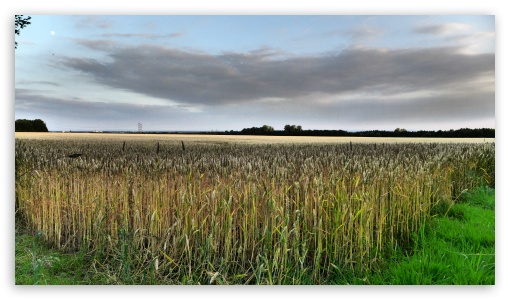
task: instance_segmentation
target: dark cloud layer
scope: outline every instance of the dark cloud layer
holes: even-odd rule
[[[67,57],[62,62],[66,67],[83,72],[102,85],[187,104],[198,104],[212,106],[233,103],[245,103],[267,98],[292,99],[314,93],[343,96],[347,94],[371,92],[381,95],[391,95],[407,92],[425,90],[448,91],[451,87],[470,89],[470,83],[484,76],[494,77],[495,59],[493,54],[462,55],[458,48],[447,48],[384,50],[360,48],[351,48],[334,55],[299,57],[290,56],[282,57],[280,53],[268,50],[245,53],[226,53],[215,55],[198,52],[190,52],[159,46],[146,45],[129,48],[116,48],[104,41],[81,42],[97,50],[107,51],[110,60],[106,61],[76,57]],[[483,101],[494,102],[494,98]]]
[[[137,122],[143,122],[146,126],[152,124],[154,128],[162,127],[171,130],[175,130],[176,124],[181,124],[194,118],[198,121],[199,116],[193,116],[193,114],[178,106],[132,104],[122,103],[92,102],[87,99],[82,99],[78,98],[72,99],[63,98],[41,95],[39,91],[26,89],[16,89],[16,118],[40,118],[46,121],[47,125],[50,130],[137,130]]]
[[[314,56],[297,56],[270,48],[262,48],[243,53],[227,52],[215,55],[198,51],[187,51],[162,46],[144,45],[129,48],[108,40],[78,40],[79,44],[99,52],[104,59],[67,56],[61,59],[58,66],[77,71],[103,86],[108,95],[114,90],[131,91],[148,97],[168,100],[168,105],[144,105],[142,96],[140,105],[100,102],[85,95],[70,100],[60,96],[51,96],[35,89],[16,89],[16,115],[31,116],[29,112],[38,112],[38,117],[57,121],[56,127],[65,129],[79,120],[82,129],[103,129],[136,130],[135,125],[138,121],[162,130],[228,130],[269,124],[279,128],[286,124],[301,124],[307,128],[366,128],[379,129],[387,124],[386,128],[409,127],[414,123],[431,124],[426,128],[437,128],[435,124],[479,124],[495,118],[494,76],[495,64],[494,54],[463,54],[462,48],[447,47],[439,48],[400,49],[396,50],[351,47],[335,54],[330,53]],[[52,84],[48,80],[37,84]],[[91,128],[88,123],[98,127]],[[112,120],[116,125],[111,128]]]
[[[352,99],[331,103],[321,103],[315,100],[316,95],[285,101],[274,101],[247,103],[241,105],[213,106],[202,112],[191,112],[185,107],[169,105],[152,105],[117,103],[91,102],[86,99],[67,99],[41,95],[38,90],[16,89],[16,118],[40,118],[51,121],[47,124],[51,130],[136,130],[136,122],[142,122],[146,130],[228,130],[269,124],[280,130],[286,124],[302,124],[305,128],[340,129],[392,129],[399,127],[414,129],[450,129],[447,124],[462,124],[461,127],[468,127],[494,118],[495,107],[494,96],[490,91],[472,93],[468,91],[448,95],[415,97],[411,102],[391,97],[383,100],[376,97],[366,97],[362,99]],[[416,124],[427,124],[416,128]],[[486,98],[490,101],[479,101]]]

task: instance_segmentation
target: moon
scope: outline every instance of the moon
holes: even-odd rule
[[[55,32],[54,31],[50,31],[50,33],[53,37],[55,34]]]

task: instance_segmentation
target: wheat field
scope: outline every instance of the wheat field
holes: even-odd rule
[[[77,133],[67,132],[63,133],[57,132],[40,133],[36,132],[15,132],[15,139],[39,139],[62,140],[97,140],[120,141],[132,140],[161,141],[177,141],[205,143],[218,142],[216,143],[263,144],[281,143],[290,144],[329,143],[435,143],[476,143],[495,142],[495,138],[402,138],[396,137],[392,138],[384,137],[329,137],[307,136],[253,136],[247,135],[181,134],[166,134],[106,133]]]
[[[320,285],[331,273],[342,271],[369,271],[378,266],[397,249],[409,247],[410,238],[427,219],[433,216],[438,206],[450,206],[465,190],[481,184],[494,186],[495,148],[494,139],[479,140],[411,139],[342,138],[170,135],[73,134],[69,133],[30,134],[16,133],[15,150],[16,174],[16,216],[22,219],[36,232],[40,232],[47,242],[64,251],[86,249],[95,256],[95,267],[126,276],[141,276],[147,272],[178,284],[206,283],[249,284],[298,284],[311,281]],[[80,153],[76,159],[68,156],[74,153]]]

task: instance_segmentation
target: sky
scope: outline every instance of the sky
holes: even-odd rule
[[[411,130],[444,130],[464,128],[495,128],[495,15],[162,15],[92,15],[32,14],[31,24],[14,37],[19,46],[15,51],[15,119],[44,119],[50,131],[111,130],[137,131],[140,122],[144,131],[224,131],[269,125],[280,131],[286,124],[301,125],[304,129],[389,130],[404,128]]]
[[[385,0],[330,1],[322,0],[289,2],[270,0],[246,1],[221,0],[211,1],[168,1],[152,0],[119,2],[110,0],[95,1],[20,0],[5,2],[2,6],[4,24],[2,34],[3,48],[4,74],[2,82],[6,100],[3,109],[2,153],[0,161],[3,166],[14,166],[14,118],[44,119],[50,130],[136,130],[139,121],[145,130],[230,130],[267,124],[281,130],[285,124],[302,124],[303,128],[350,129],[392,129],[399,127],[433,130],[466,127],[498,127],[496,149],[496,182],[504,182],[508,165],[507,116],[508,85],[501,78],[508,78],[508,43],[510,19],[508,5],[501,0],[427,1]],[[217,294],[209,289],[170,289],[173,295],[227,298],[270,299],[291,295],[298,299],[322,296],[337,296],[338,292],[358,298],[360,294],[385,299],[449,299],[460,294],[464,299],[499,298],[509,294],[510,285],[500,284],[509,281],[507,255],[498,255],[497,269],[498,284],[491,288],[460,289],[420,287],[412,288],[333,288],[321,289],[295,288],[223,290]],[[58,299],[120,296],[133,300],[147,295],[146,289],[129,289],[124,293],[116,289],[88,289],[83,293],[69,292],[49,293],[15,289],[11,268],[0,272],[2,290],[19,299],[29,298]],[[285,22],[251,21],[250,26],[224,22],[221,28],[196,21],[210,15],[311,15],[338,15],[326,27],[325,21]],[[506,254],[510,249],[505,233],[509,228],[509,218],[505,218],[508,190],[506,184],[497,184],[497,252]],[[180,21],[167,18],[165,22],[146,22],[107,18],[107,14],[130,15],[181,15]],[[14,199],[14,169],[5,167],[0,184],[4,199]],[[11,21],[14,14],[32,15],[33,23],[13,37]],[[2,228],[14,229],[13,202],[3,201]],[[14,264],[13,235],[4,234],[0,255]],[[218,76],[204,80],[207,71],[199,68],[216,64]],[[232,70],[220,62],[233,52]],[[193,78],[202,76],[201,89],[193,90]],[[495,43],[497,84],[494,92],[494,51]],[[157,75],[163,71],[167,85],[160,86]],[[199,95],[208,86],[209,102]],[[231,99],[244,89],[246,93],[235,102]],[[218,98],[230,86],[228,99]],[[256,86],[264,94],[254,100]],[[148,80],[154,80],[155,89],[146,86]],[[404,17],[381,17],[375,15],[399,15]],[[150,60],[141,69],[142,58]],[[14,51],[14,38],[20,44]],[[329,73],[317,71],[329,67]],[[198,15],[194,20],[184,15]],[[171,75],[181,80],[175,84]]]

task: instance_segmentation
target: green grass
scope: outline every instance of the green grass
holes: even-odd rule
[[[381,263],[380,267],[369,274],[356,274],[352,271],[345,272],[341,270],[329,276],[323,284],[338,284],[415,285],[495,285],[495,190],[487,187],[480,187],[467,192],[451,207],[446,206],[436,212],[435,216],[413,236],[414,245],[409,249],[403,250],[398,248],[390,259]],[[29,285],[36,284],[45,285],[110,284],[128,283],[135,284],[166,284],[164,278],[153,278],[150,271],[145,274],[125,274],[129,269],[129,260],[123,260],[121,254],[119,260],[111,260],[107,262],[83,251],[71,254],[61,253],[43,244],[40,236],[25,231],[21,225],[16,224],[15,281],[17,285]],[[126,254],[126,249],[122,248],[118,252]],[[193,284],[193,280],[189,281],[185,280],[185,284]],[[217,283],[221,284],[221,278],[218,278]],[[300,283],[307,282],[303,277]]]
[[[479,187],[463,195],[459,202],[430,220],[426,226],[420,229],[419,233],[414,235],[414,249],[406,254],[400,251],[392,258],[387,263],[385,267],[367,276],[352,275],[340,277],[339,284],[381,284],[404,285],[495,285],[495,190],[485,187]]]
[[[69,285],[92,284],[103,284],[105,283],[89,273],[90,257],[83,251],[69,254],[57,251],[42,242],[41,236],[37,234],[32,234],[24,229],[22,225],[16,223],[15,234],[15,283],[18,285]]]

